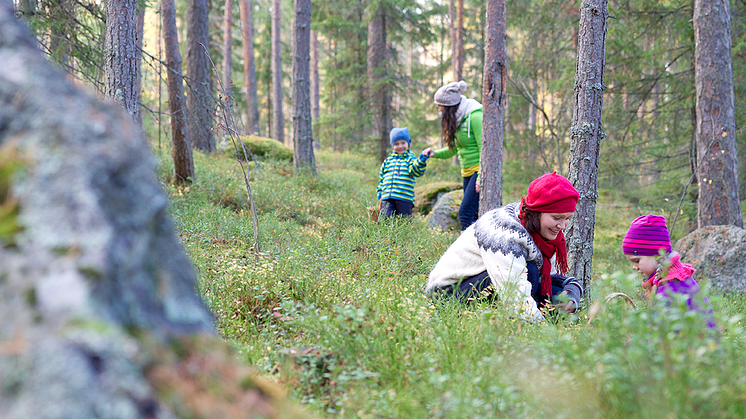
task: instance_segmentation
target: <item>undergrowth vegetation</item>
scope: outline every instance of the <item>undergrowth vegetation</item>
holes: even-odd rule
[[[746,357],[742,314],[746,304],[741,297],[709,296],[716,312],[720,335],[709,330],[700,318],[675,307],[665,311],[650,309],[638,294],[639,283],[621,252],[621,239],[633,217],[658,210],[625,202],[613,191],[601,190],[597,215],[591,307],[574,316],[552,315],[546,323],[534,324],[514,319],[497,304],[478,303],[470,307],[434,302],[422,293],[428,272],[457,235],[428,228],[423,218],[370,223],[365,207],[374,205],[378,165],[371,157],[317,151],[318,177],[294,176],[291,162],[264,161],[250,164],[250,179],[258,213],[260,254],[252,254],[253,228],[240,168],[231,153],[195,154],[197,180],[188,188],[165,184],[182,241],[198,272],[200,291],[216,316],[216,328],[244,360],[286,385],[292,396],[322,417],[390,418],[493,418],[554,417],[581,418],[746,417]],[[460,180],[457,167],[446,161],[432,161],[418,184]],[[528,182],[505,173],[504,202],[517,201]],[[164,180],[170,178],[169,151],[156,149],[161,158],[159,173]],[[631,295],[637,308],[618,298],[607,302],[603,297],[614,291]]]

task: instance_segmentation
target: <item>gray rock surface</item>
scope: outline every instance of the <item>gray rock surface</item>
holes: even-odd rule
[[[456,231],[460,231],[460,222],[458,218],[458,211],[463,195],[463,190],[456,190],[444,194],[438,199],[427,219],[427,226],[434,228],[439,228],[444,231],[452,230]]]
[[[195,273],[181,246],[166,211],[167,199],[154,172],[155,162],[146,141],[124,110],[72,86],[63,72],[45,60],[26,26],[13,17],[12,2],[0,2],[0,149],[11,150],[20,165],[10,178],[10,192],[19,205],[17,220],[23,229],[13,237],[14,245],[0,247],[0,419],[146,418],[205,417],[189,406],[195,395],[183,393],[192,387],[189,380],[197,380],[204,362],[183,366],[196,356],[207,357],[194,351],[194,355],[176,355],[173,343],[188,338],[195,342],[179,344],[190,350],[209,341],[224,346],[213,330],[213,317],[197,293]],[[235,382],[204,384],[212,393],[226,386],[225,399],[240,400],[240,376]],[[231,356],[220,355],[212,362],[227,371],[241,371],[241,365],[231,365]],[[240,417],[253,417],[253,405],[242,406]],[[213,397],[216,409],[220,408],[220,395]],[[264,417],[274,417],[266,407]]]
[[[713,290],[720,293],[739,292],[746,292],[746,230],[733,226],[711,226],[698,229],[679,240],[674,248],[681,253],[683,262],[692,264],[697,271],[694,276],[697,281],[702,282],[709,281]]]

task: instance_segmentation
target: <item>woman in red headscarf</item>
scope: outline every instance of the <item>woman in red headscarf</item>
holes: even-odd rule
[[[574,212],[579,198],[579,193],[566,178],[553,172],[540,177],[531,182],[522,200],[487,212],[459,236],[437,263],[429,275],[426,291],[435,293],[439,296],[452,296],[467,302],[485,295],[499,296],[501,301],[515,309],[520,317],[537,320],[543,319],[542,308],[551,305],[568,312],[574,312],[579,306],[583,291],[581,284],[574,278],[565,276],[568,270],[566,245],[563,232]]]

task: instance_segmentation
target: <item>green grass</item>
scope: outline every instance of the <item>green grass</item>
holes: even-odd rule
[[[597,212],[592,299],[597,305],[579,315],[536,324],[516,320],[497,305],[480,304],[467,308],[452,304],[435,304],[422,292],[429,270],[457,235],[429,229],[420,217],[374,224],[367,221],[366,207],[375,203],[378,163],[359,155],[317,152],[318,177],[293,176],[292,163],[267,160],[250,167],[250,179],[259,218],[260,254],[252,253],[253,228],[240,168],[230,154],[195,155],[197,179],[189,188],[164,185],[170,197],[171,209],[185,248],[198,271],[200,291],[216,316],[216,328],[244,360],[285,384],[294,397],[322,417],[380,418],[484,418],[562,417],[579,418],[746,417],[746,361],[742,313],[746,312],[746,298],[711,296],[723,335],[711,337],[699,318],[676,308],[664,312],[650,310],[637,294],[639,283],[621,253],[621,238],[633,217],[657,210],[627,203],[614,191],[601,191]],[[419,184],[460,180],[459,169],[449,161],[431,161]],[[526,186],[505,173],[505,202],[519,199]],[[616,290],[632,295],[639,308],[635,309],[618,299],[605,303],[603,296]],[[171,172],[168,150],[156,151],[160,159],[159,175],[166,180]],[[597,312],[589,325],[589,312]]]

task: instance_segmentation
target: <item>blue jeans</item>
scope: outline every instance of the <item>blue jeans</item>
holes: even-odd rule
[[[464,303],[468,304],[473,300],[482,297],[492,298],[496,297],[493,290],[488,289],[491,285],[491,281],[486,270],[483,272],[465,279],[460,282],[441,290],[443,296],[448,297],[453,296]],[[536,262],[527,262],[528,280],[532,285],[531,295],[540,308],[548,303],[547,296],[541,295],[540,290],[541,279],[540,276],[540,271]],[[552,303],[558,302],[554,297],[558,296],[563,290],[562,283],[565,278],[560,275],[554,275],[552,278]]]
[[[478,171],[470,176],[463,178],[463,198],[458,213],[462,231],[466,229],[477,220],[479,207],[479,194],[476,190],[476,182],[478,175]]]
[[[490,297],[498,297],[494,294],[494,290],[488,291],[488,287],[491,285],[491,281],[486,270],[476,275],[465,279],[451,286],[444,288],[440,291],[443,297],[454,297],[458,300],[464,303],[469,304],[472,300],[477,299],[483,296]]]

